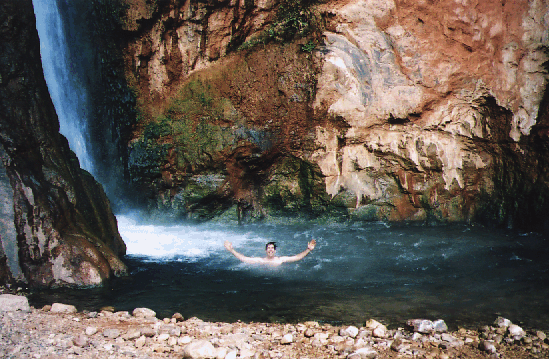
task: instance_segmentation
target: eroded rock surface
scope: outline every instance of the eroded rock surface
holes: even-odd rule
[[[549,9],[544,1],[497,2],[488,4],[464,1],[443,1],[435,4],[413,1],[355,0],[313,2],[297,14],[286,11],[289,1],[246,2],[223,2],[214,7],[205,3],[167,2],[154,7],[143,1],[130,1],[125,28],[132,34],[126,49],[128,77],[139,87],[144,119],[132,146],[135,161],[130,164],[136,179],[168,210],[192,216],[210,205],[209,215],[216,216],[237,204],[239,213],[249,210],[260,216],[293,212],[343,213],[360,219],[470,221],[478,220],[547,231],[547,223],[539,214],[547,211],[548,181],[547,172],[548,80],[547,59]],[[284,40],[278,35],[287,24],[284,15],[316,29]],[[216,173],[215,181],[204,181],[204,175]],[[184,130],[196,136],[194,141],[183,136]],[[158,145],[138,145],[151,138]],[[209,136],[208,145],[199,142]]]

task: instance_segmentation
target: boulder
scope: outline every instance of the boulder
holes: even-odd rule
[[[10,294],[2,294],[0,297],[0,311],[15,311],[19,310],[26,311],[31,310],[27,298],[23,296],[19,296]]]

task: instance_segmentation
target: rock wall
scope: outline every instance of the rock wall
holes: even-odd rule
[[[549,229],[544,213],[548,208],[547,153],[549,8],[545,1],[444,1],[440,2],[369,0],[303,2],[290,0],[211,2],[173,1],[158,3],[131,0],[125,19],[127,35],[126,57],[127,77],[137,90],[142,116],[132,144],[134,178],[161,207],[193,214],[201,202],[212,208],[213,198],[224,198],[263,215],[304,211],[344,213],[360,220],[483,221],[544,231]],[[217,132],[213,147],[195,141]],[[181,141],[182,133],[198,134],[196,140]],[[141,158],[155,149],[156,157],[138,161],[138,148]],[[214,207],[223,212],[231,203]],[[147,169],[148,177],[135,176]]]
[[[39,50],[39,42],[33,10],[32,1],[6,0],[0,4],[0,132],[0,155],[2,159],[0,170],[0,190],[2,201],[0,225],[0,282],[18,281],[33,286],[99,285],[112,276],[125,274],[126,268],[117,256],[125,254],[125,246],[118,233],[116,221],[102,187],[86,172],[80,169],[76,156],[70,151],[67,141],[59,132],[59,123],[44,79]]]

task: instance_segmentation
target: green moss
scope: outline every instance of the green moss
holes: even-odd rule
[[[316,165],[295,157],[287,157],[276,166],[270,181],[264,188],[264,202],[270,214],[277,215],[288,215],[292,213],[297,213],[312,218],[328,213],[338,216],[342,215],[340,209],[346,214],[346,210],[341,207],[334,204],[326,193],[325,188],[324,179],[319,168]]]

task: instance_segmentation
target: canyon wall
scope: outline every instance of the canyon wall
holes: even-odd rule
[[[124,275],[128,269],[118,258],[125,253],[125,246],[118,232],[116,219],[112,213],[108,200],[102,188],[89,173],[80,169],[78,159],[69,148],[67,140],[59,133],[59,124],[44,78],[40,57],[39,41],[31,0],[7,0],[0,2],[0,156],[2,161],[0,167],[0,192],[2,200],[0,223],[0,283],[16,281],[32,286],[88,286],[99,285],[114,275]]]
[[[549,208],[547,128],[549,107],[548,81],[549,9],[545,1],[421,1],[359,0],[337,1],[176,1],[152,2],[129,0],[125,17],[127,78],[137,93],[141,116],[129,149],[129,171],[133,182],[147,194],[150,206],[191,218],[212,218],[233,207],[235,215],[256,217],[307,213],[310,218],[329,213],[342,218],[400,221],[481,221],[529,230],[549,230],[545,214]]]

